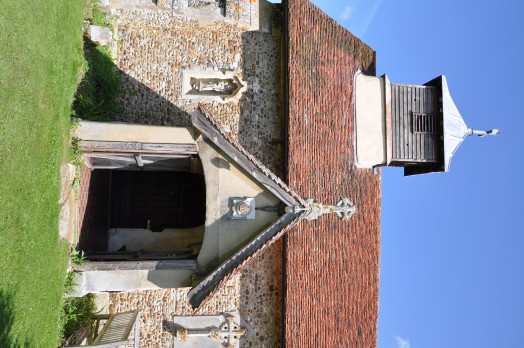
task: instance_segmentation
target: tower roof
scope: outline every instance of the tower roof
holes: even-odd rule
[[[442,75],[424,84],[424,85],[437,87],[441,95],[441,108],[443,124],[443,132],[442,136],[443,146],[443,152],[442,159],[439,164],[419,167],[405,167],[404,170],[405,175],[422,174],[436,172],[448,172],[450,168],[451,159],[465,138],[469,133],[467,127],[450,94],[446,77]]]
[[[443,130],[444,152],[444,158],[443,171],[449,171],[451,159],[465,138],[468,134],[468,129],[450,94],[446,78],[443,74],[435,80],[440,80],[441,91],[442,95]]]

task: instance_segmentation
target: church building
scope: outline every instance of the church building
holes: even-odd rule
[[[113,21],[112,51],[122,77],[121,110],[110,122],[81,121],[74,135],[81,140],[85,163],[80,184],[78,249],[84,251],[87,261],[79,267],[77,294],[109,292],[111,312],[140,309],[140,347],[181,347],[206,341],[208,346],[261,347],[374,347],[377,343],[380,237],[381,174],[376,162],[366,166],[358,162],[355,107],[357,73],[374,78],[376,52],[307,0],[288,0],[276,5],[264,0],[110,0],[102,2]],[[186,325],[201,325],[212,317],[220,322],[216,331]],[[189,324],[189,317],[202,318],[200,324]]]

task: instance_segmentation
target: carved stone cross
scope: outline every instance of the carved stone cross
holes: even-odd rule
[[[208,337],[212,339],[221,340],[226,340],[226,347],[234,348],[235,347],[234,343],[242,336],[244,335],[246,331],[244,327],[235,325],[234,321],[234,317],[230,316],[226,316],[226,324],[220,328],[202,329],[190,329],[182,328],[177,330],[176,335],[180,340],[185,341],[193,337]]]
[[[289,206],[285,208],[286,212],[291,212],[298,213],[302,211],[307,212],[305,218],[305,219],[309,220],[313,220],[318,219],[321,215],[325,214],[334,213],[342,220],[349,220],[356,210],[356,206],[347,198],[343,198],[335,205],[326,205],[317,201],[313,199],[308,199],[305,206]]]
[[[306,202],[308,204],[309,212],[305,218],[308,220],[313,220],[319,217],[324,214],[334,213],[342,220],[348,220],[355,212],[356,208],[352,202],[347,198],[343,198],[335,205],[326,205],[317,201],[309,198]]]
[[[217,316],[174,317],[174,323],[179,327],[175,332],[175,347],[185,347],[186,345],[193,347],[223,347],[234,348],[239,347],[239,338],[246,334],[246,328],[239,325],[240,321],[237,313],[233,312]]]

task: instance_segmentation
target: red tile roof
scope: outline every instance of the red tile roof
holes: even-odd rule
[[[287,347],[376,347],[377,341],[380,235],[381,177],[373,175],[371,170],[354,168],[353,136],[354,128],[353,76],[359,68],[369,75],[375,75],[375,52],[307,0],[287,0],[288,40],[288,98],[289,102],[288,157],[288,183],[301,196],[314,198],[326,204],[334,204],[342,197],[349,197],[357,206],[357,213],[347,222],[341,221],[335,216],[323,216],[315,221],[302,221],[298,227],[288,232],[286,243],[286,266],[285,338]]]

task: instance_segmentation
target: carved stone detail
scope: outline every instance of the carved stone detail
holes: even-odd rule
[[[225,103],[237,101],[242,95],[246,89],[246,84],[239,76],[232,72],[210,71],[199,71],[195,70],[191,71],[183,71],[182,82],[182,99],[189,99],[197,101],[216,101],[221,103]]]
[[[230,215],[232,219],[255,219],[255,197],[232,197],[229,204],[230,206]]]
[[[213,316],[174,316],[174,323],[178,328],[174,331],[175,339],[175,347],[230,347],[239,347],[240,338],[246,334],[246,328],[240,325],[240,318],[237,312],[229,312],[221,315]]]
[[[349,220],[356,210],[355,205],[347,198],[343,198],[334,205],[326,205],[317,201],[313,199],[307,199],[305,207],[295,206],[290,206],[286,207],[286,211],[290,212],[292,211],[296,213],[303,211],[307,211],[305,218],[307,220],[313,220],[317,219],[322,215],[331,213],[335,213],[341,220]]]

